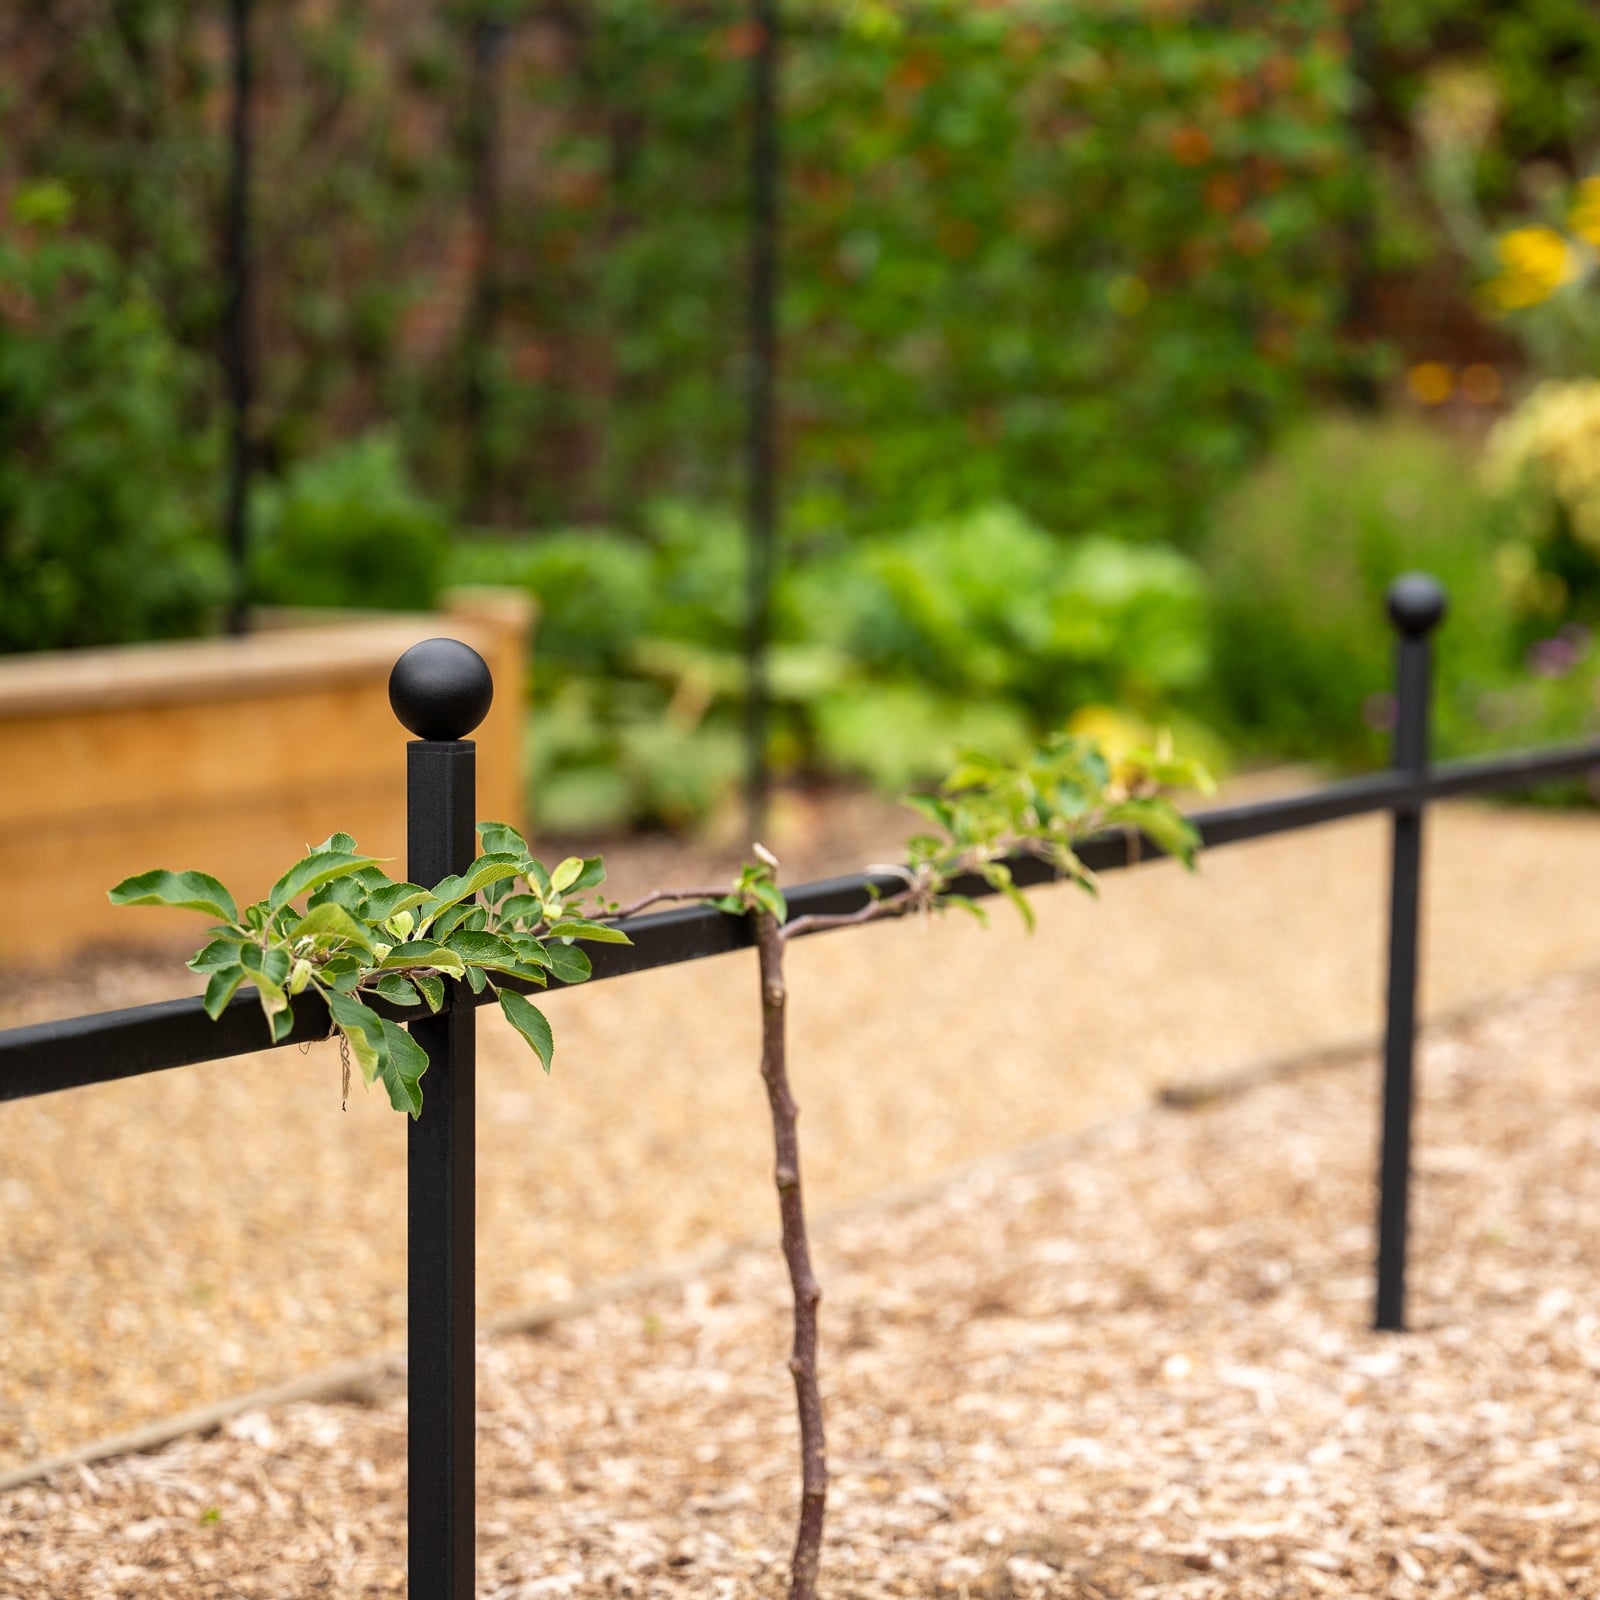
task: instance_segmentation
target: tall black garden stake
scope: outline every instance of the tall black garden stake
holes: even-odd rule
[[[1380,1330],[1403,1331],[1410,1164],[1423,812],[1421,795],[1394,808],[1387,1007],[1379,1206],[1375,1327]],[[1420,780],[1427,775],[1432,666],[1430,636],[1445,614],[1447,602],[1443,588],[1430,575],[1414,573],[1397,578],[1387,593],[1387,609],[1398,636],[1393,764],[1397,773]]]
[[[229,634],[242,635],[247,627],[248,554],[248,502],[254,455],[251,427],[254,381],[251,339],[253,292],[250,232],[250,207],[253,158],[251,111],[253,77],[250,24],[251,0],[229,0],[229,43],[232,84],[229,167],[225,206],[223,251],[226,288],[222,350],[229,402],[229,455],[224,518],[229,570],[229,592],[226,621]]]
[[[424,1113],[408,1125],[408,1196],[409,1600],[471,1600],[474,1581],[474,1444],[475,1008],[459,995],[457,1004],[411,1024],[412,1037],[428,1052]],[[475,854],[475,744],[466,738],[487,714],[494,692],[489,668],[475,650],[455,640],[431,638],[402,655],[390,676],[390,701],[399,720],[418,737],[407,745],[408,875],[426,887],[469,869]]]
[[[749,338],[747,421],[747,549],[745,775],[747,836],[754,839],[764,831],[768,781],[766,735],[769,704],[768,658],[776,551],[778,307],[780,233],[779,196],[781,177],[778,93],[780,34],[779,0],[751,0],[756,45],[751,58],[751,112]]]

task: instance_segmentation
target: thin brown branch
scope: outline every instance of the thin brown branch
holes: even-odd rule
[[[808,914],[783,924],[779,929],[780,940],[786,940],[801,935],[824,930],[864,924],[876,920],[902,915],[927,899],[928,889],[917,883],[885,899],[872,901],[855,912],[827,914],[822,913]]]
[[[724,898],[730,892],[726,887],[718,888],[686,889],[663,889],[654,891],[611,913],[606,920],[619,921],[637,914],[652,905],[672,902],[709,901]]]
[[[802,1486],[788,1600],[813,1600],[816,1591],[828,1482],[825,1433],[817,1369],[817,1308],[822,1294],[811,1264],[801,1184],[797,1129],[798,1109],[791,1092],[786,1065],[786,989],[783,970],[784,941],[777,920],[767,911],[756,911],[762,1013],[762,1076],[767,1090],[774,1134],[775,1180],[779,1198],[783,1251],[792,1287],[794,1335],[789,1365],[794,1381],[801,1439]]]

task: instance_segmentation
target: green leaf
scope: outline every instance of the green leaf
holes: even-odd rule
[[[378,863],[382,858],[357,855],[347,851],[327,851],[307,856],[287,870],[269,892],[268,904],[274,911],[289,904],[302,894],[319,887],[334,879],[346,876]]]
[[[618,926],[578,918],[569,918],[558,922],[548,930],[546,937],[553,939],[570,938],[579,938],[592,942],[626,945],[631,944],[631,938]]]
[[[316,855],[329,853],[358,854],[356,843],[352,836],[343,832],[336,832],[320,844],[311,848],[310,855]]]
[[[428,930],[432,938],[442,941],[468,920],[474,908],[471,902],[456,905],[442,912],[433,922]]]
[[[370,1085],[381,1071],[388,1048],[380,1018],[355,997],[334,992],[328,996],[329,1011],[334,1022],[345,1036],[349,1047],[363,1075],[364,1082]]]
[[[948,907],[964,910],[969,913],[983,926],[987,927],[989,923],[987,911],[982,905],[966,896],[952,893],[942,896],[937,903],[939,910]]]
[[[507,853],[479,856],[467,873],[443,879],[422,906],[419,915],[424,926],[444,910],[476,894],[491,884],[520,875],[524,857]]]
[[[200,911],[229,924],[238,922],[238,911],[232,894],[218,879],[198,871],[173,872],[165,869],[156,869],[124,880],[107,892],[113,905],[160,905]]]
[[[466,970],[466,980],[474,995],[481,995],[488,980],[486,972],[479,966],[469,966]]]
[[[583,859],[581,871],[571,884],[565,886],[565,893],[574,894],[599,886],[604,881],[606,876],[602,858],[597,856]]]
[[[524,864],[525,875],[542,897],[548,898],[552,891],[551,878],[549,873],[538,859],[529,858]]]
[[[1137,799],[1124,802],[1107,812],[1107,820],[1115,825],[1131,826],[1141,831],[1163,852],[1179,860],[1193,869],[1200,842],[1196,829],[1171,803],[1160,799]]]
[[[475,826],[483,854],[513,854],[525,857],[528,853],[528,843],[520,832],[509,824],[491,821],[482,821]]]
[[[243,941],[241,937],[224,935],[210,942],[188,960],[187,966],[195,972],[208,974],[238,963]]]
[[[310,894],[307,900],[307,909],[314,909],[324,904],[332,903],[340,906],[357,918],[365,916],[368,900],[368,888],[362,883],[360,874],[354,874],[332,879]],[[292,918],[293,907],[284,907],[279,914]]]
[[[924,793],[914,793],[903,796],[903,803],[916,810],[938,827],[948,832],[951,826],[952,810],[948,802],[940,797]]]
[[[785,899],[775,885],[765,881],[758,881],[750,884],[749,893],[760,908],[768,913],[781,924],[787,919],[787,909]]]
[[[285,990],[277,985],[258,979],[257,986],[263,1010],[267,1018],[273,1043],[282,1042],[292,1030],[294,1018],[292,1010]]]
[[[392,1105],[397,1110],[409,1113],[415,1119],[420,1117],[423,1099],[419,1081],[430,1063],[427,1053],[402,1027],[385,1019],[380,1020],[385,1049],[380,1071]]]
[[[575,886],[585,867],[584,859],[574,857],[569,857],[560,862],[550,874],[550,888],[557,893],[563,893]]]
[[[543,918],[543,900],[539,896],[528,894],[516,894],[510,896],[498,906],[498,915],[503,924],[526,920],[530,926],[536,926]]]
[[[434,975],[417,971],[410,980],[421,993],[429,1008],[436,1015],[443,1003],[445,992],[444,980]]]
[[[1016,887],[1009,868],[1003,862],[989,862],[982,867],[982,876],[995,888],[1010,901],[1017,910],[1029,932],[1033,932],[1036,925],[1035,916],[1031,905],[1024,894]]]
[[[288,929],[286,937],[292,942],[307,938],[319,941],[340,941],[354,945],[371,955],[374,948],[371,932],[353,917],[349,911],[339,904],[328,902],[312,908]]]
[[[203,1007],[212,1020],[217,1020],[240,986],[247,981],[248,975],[240,964],[214,970],[208,980],[203,1002]]]
[[[460,978],[464,975],[465,969],[459,956],[445,946],[429,940],[415,940],[394,947],[379,964],[381,970],[391,970],[415,968],[433,968],[448,976]]]
[[[258,987],[264,984],[280,986],[286,982],[290,971],[291,961],[287,952],[280,947],[274,946],[264,950],[258,945],[247,943],[240,948],[240,963]]]
[[[446,943],[465,963],[493,967],[515,966],[520,964],[514,949],[504,938],[486,932],[461,930],[451,935]]]
[[[402,912],[414,909],[429,898],[429,890],[412,883],[388,883],[371,891],[367,901],[366,914],[374,922],[381,923]]]
[[[553,1058],[553,1035],[549,1024],[543,1013],[523,996],[509,990],[501,990],[498,995],[499,1003],[503,1012],[512,1025],[538,1055],[547,1073],[551,1070]]]
[[[379,978],[372,986],[372,991],[392,1003],[404,1006],[415,1006],[422,1003],[418,989],[412,981],[398,974],[391,974]]]
[[[579,947],[559,944],[547,947],[546,954],[551,975],[564,983],[573,984],[584,982],[592,975],[592,964],[588,954]]]
[[[515,932],[501,935],[515,952],[522,965],[538,968],[548,968],[550,964],[549,949],[538,939],[530,935]]]
[[[365,971],[363,960],[353,954],[341,953],[326,960],[321,966],[320,977],[322,981],[340,992],[348,992],[358,984]]]

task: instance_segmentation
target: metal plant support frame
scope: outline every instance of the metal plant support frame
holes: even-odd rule
[[[414,1600],[467,1600],[472,1593],[474,1538],[473,1433],[474,1063],[476,1007],[490,1000],[455,985],[444,1012],[426,1020],[376,1000],[373,1008],[411,1027],[430,1055],[426,1110],[408,1132],[409,1591]],[[1207,850],[1385,810],[1396,819],[1391,873],[1390,975],[1384,1057],[1384,1130],[1380,1169],[1377,1327],[1403,1328],[1422,820],[1431,800],[1527,787],[1600,769],[1600,738],[1434,768],[1427,758],[1432,629],[1443,613],[1443,594],[1431,580],[1412,575],[1391,588],[1390,613],[1398,632],[1396,753],[1393,770],[1276,799],[1200,812],[1192,817]],[[0,1031],[0,1100],[18,1099],[271,1049],[254,994],[237,995],[216,1023],[195,997]],[[423,883],[466,868],[474,852],[474,744],[463,737],[430,737],[408,745],[408,872]],[[627,922],[633,945],[593,947],[594,981],[754,947],[752,920],[693,906]],[[787,894],[790,917],[855,911],[900,885],[895,877],[854,875],[802,886]],[[413,731],[469,733],[478,720],[438,712],[459,685],[424,678],[408,697],[391,690],[397,710]],[[1116,870],[1162,854],[1150,840],[1102,836],[1078,852],[1095,872]],[[294,1028],[278,1048],[326,1037],[330,1021],[321,998],[307,993],[294,1001]],[[1025,888],[1057,879],[1049,865],[1025,856],[1014,863],[1014,879]],[[952,886],[974,898],[996,892],[976,878]]]

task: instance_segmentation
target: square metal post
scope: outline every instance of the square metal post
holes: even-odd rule
[[[1377,1242],[1375,1328],[1400,1332],[1404,1327],[1412,1132],[1423,816],[1423,801],[1410,802],[1394,810]],[[1394,767],[1397,772],[1420,779],[1428,773],[1431,688],[1431,633],[1445,614],[1446,602],[1442,588],[1426,574],[1409,574],[1396,580],[1388,594],[1389,614],[1398,634]]]

